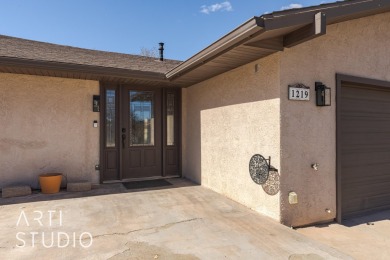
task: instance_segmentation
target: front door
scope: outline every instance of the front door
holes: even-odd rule
[[[181,145],[180,138],[180,99],[180,89],[166,88],[153,88],[125,85],[101,83],[101,156],[101,163],[100,176],[102,182],[123,181],[180,176],[180,149]]]
[[[161,89],[151,89],[128,87],[124,87],[122,90],[121,115],[121,141],[122,151],[121,155],[122,159],[122,179],[144,178],[162,176],[162,141],[161,99]]]

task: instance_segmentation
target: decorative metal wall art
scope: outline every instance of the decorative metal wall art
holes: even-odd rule
[[[265,159],[262,155],[256,154],[251,157],[249,164],[249,172],[251,177],[254,182],[262,186],[263,189],[267,194],[272,196],[277,194],[280,189],[280,176],[277,169],[271,165],[271,156],[269,159]]]
[[[254,154],[250,160],[249,165],[249,172],[251,177],[254,182],[260,185],[265,183],[267,180],[269,175],[269,171],[270,165],[267,161],[263,156],[259,154]],[[270,158],[267,160],[270,161]]]

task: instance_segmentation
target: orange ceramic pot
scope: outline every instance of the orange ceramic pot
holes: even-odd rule
[[[41,189],[41,192],[45,194],[49,194],[58,193],[60,189],[62,178],[62,174],[60,173],[50,173],[48,174],[43,174],[39,176],[39,180]]]

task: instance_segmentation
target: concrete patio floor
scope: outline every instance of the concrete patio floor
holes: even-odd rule
[[[5,259],[351,259],[351,257],[331,247],[308,238],[294,230],[280,224],[214,192],[183,179],[170,179],[173,185],[166,189],[128,191],[121,184],[105,185],[84,195],[100,195],[77,198],[81,194],[71,194],[64,192],[54,195],[35,194],[22,198],[0,199],[0,256]]]
[[[365,259],[386,260],[390,259],[390,210],[385,210],[380,212],[370,214],[360,217],[353,218],[345,221],[342,225],[335,223],[315,226],[297,229],[298,232],[318,241],[344,252],[352,256],[356,259],[367,260]]]

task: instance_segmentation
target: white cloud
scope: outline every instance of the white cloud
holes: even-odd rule
[[[298,8],[302,8],[303,6],[302,4],[294,3],[291,4],[287,6],[284,6],[280,9],[282,10],[293,9]]]
[[[213,5],[206,6],[206,5],[201,6],[201,8],[200,12],[205,14],[209,14],[213,12],[222,11],[233,11],[233,8],[230,2],[229,1],[225,1],[225,2],[213,4]]]

